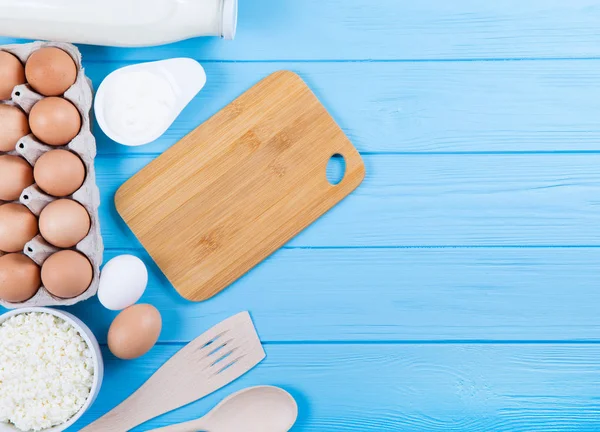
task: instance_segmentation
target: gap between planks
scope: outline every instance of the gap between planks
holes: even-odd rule
[[[314,345],[318,346],[323,345],[359,346],[364,345],[381,345],[385,346],[406,345],[600,345],[600,340],[475,340],[463,339],[465,340],[399,340],[395,341],[383,340],[360,340],[346,341],[342,340],[320,341],[316,340],[296,341],[261,341],[262,345],[267,346],[281,346]],[[158,341],[155,346],[184,346],[190,343],[190,341]],[[100,347],[107,347],[107,343],[100,343]]]

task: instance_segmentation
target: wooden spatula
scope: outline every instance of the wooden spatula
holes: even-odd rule
[[[125,432],[151,419],[200,399],[227,385],[249,371],[266,357],[248,311],[227,319],[209,330],[182,349],[163,365],[145,384],[126,400],[111,411],[90,425],[82,429],[82,432]]]

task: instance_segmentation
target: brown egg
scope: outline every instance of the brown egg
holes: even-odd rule
[[[56,297],[66,299],[77,297],[86,291],[89,287],[93,278],[93,269],[91,264],[87,257],[80,253],[72,250],[63,250],[52,255],[43,263],[41,271],[41,277],[43,285],[50,293]]]
[[[38,225],[37,218],[30,212],[28,208],[20,204],[12,203],[8,203],[0,206],[0,250],[6,252],[18,252],[22,251],[26,243],[33,239],[38,233]]]
[[[50,151],[42,155],[37,161],[34,168],[34,175],[36,184],[45,192],[51,195],[59,197],[64,197],[72,194],[81,187],[85,179],[85,167],[81,159],[76,155],[68,150],[59,150]]]
[[[25,68],[25,73],[27,81],[35,91],[45,96],[58,96],[63,94],[75,83],[77,76],[77,67],[74,61],[68,53],[56,47],[46,47],[36,51],[28,58]]]
[[[17,57],[5,51],[0,51],[0,100],[6,100],[10,99],[13,90],[15,86],[26,83],[24,70],[23,66]]]
[[[76,137],[81,128],[81,118],[78,110],[72,103],[65,99],[57,97],[50,97],[41,100],[35,104],[30,112],[29,119],[29,124],[32,132],[39,140],[49,145],[56,146],[60,146],[68,144],[72,139]]]
[[[33,169],[26,160],[18,156],[6,155],[0,155],[0,200],[9,201],[17,201],[24,189],[34,183],[33,176]]]
[[[15,151],[18,140],[30,133],[29,123],[26,115],[22,110],[15,106],[3,104],[0,104],[0,151],[5,152]]]
[[[40,215],[39,224],[40,232],[46,241],[55,246],[61,248],[68,248],[76,246],[79,242],[85,238],[89,232],[91,223],[89,214],[85,208],[77,202],[70,199],[60,199],[49,204],[43,209]]]
[[[40,275],[40,268],[29,258],[22,254],[8,254],[0,257],[0,299],[12,303],[18,303],[26,301],[35,295],[39,289],[41,284]]]
[[[111,352],[117,357],[121,359],[128,360],[137,358],[147,353],[157,342],[161,332],[162,326],[162,319],[159,311],[151,305],[145,304],[137,304],[129,307],[121,312],[114,320],[109,329],[108,336],[108,345]]]

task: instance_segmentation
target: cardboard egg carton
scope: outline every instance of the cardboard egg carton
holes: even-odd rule
[[[78,67],[78,75],[75,83],[63,96],[75,105],[79,111],[82,119],[82,127],[80,133],[65,147],[54,147],[41,143],[31,134],[19,140],[14,151],[7,154],[22,155],[33,167],[40,156],[46,152],[58,148],[71,150],[81,158],[86,168],[86,178],[81,188],[68,197],[82,204],[90,215],[91,227],[87,236],[74,249],[88,257],[94,270],[93,280],[89,288],[80,296],[70,299],[62,299],[54,297],[42,286],[35,296],[26,302],[15,304],[0,300],[0,305],[10,309],[39,306],[69,306],[96,295],[99,283],[100,268],[103,258],[103,243],[100,231],[98,208],[100,204],[100,195],[95,179],[94,159],[96,155],[96,143],[91,131],[90,114],[93,102],[93,89],[91,81],[85,76],[80,52],[74,45],[65,43],[36,42],[32,43],[0,46],[0,50],[8,52],[19,58],[23,64],[33,52],[41,48],[50,46],[59,48],[71,55]],[[58,199],[46,194],[35,184],[22,191],[19,202],[26,206],[38,217],[46,205]],[[50,245],[39,235],[24,246],[23,252],[40,266],[50,255],[62,249]],[[11,100],[0,102],[18,106],[28,114],[35,103],[44,98],[26,85],[21,85],[14,88]]]

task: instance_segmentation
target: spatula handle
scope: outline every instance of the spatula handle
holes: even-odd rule
[[[152,405],[148,406],[142,394],[138,391],[112,410],[91,424],[81,430],[80,432],[125,432],[161,414]]]
[[[191,401],[182,401],[176,397],[180,392],[178,388],[168,388],[169,370],[165,370],[164,366],[128,398],[112,410],[88,426],[82,429],[80,432],[126,432],[158,416],[166,413],[182,406]]]

